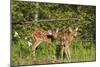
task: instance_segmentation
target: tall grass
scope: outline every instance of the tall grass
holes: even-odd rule
[[[91,42],[86,42],[82,41],[84,42],[80,41],[82,42],[75,42],[77,43],[74,42],[72,47],[71,50],[72,62],[77,62],[90,61],[95,61],[96,59],[96,52],[95,43]]]
[[[31,47],[28,47],[27,41],[26,41],[23,39],[17,39],[12,41],[11,50],[11,58],[12,66],[20,65],[24,65],[37,64],[47,64],[56,63],[60,63],[67,62],[67,57],[65,57],[63,61],[61,61],[60,56],[60,46],[58,46],[57,42],[52,43],[54,44],[48,44],[51,45],[52,46],[48,46],[47,42],[46,44],[45,42],[41,43],[39,47],[37,47],[36,51],[36,55],[34,58]],[[71,51],[71,62],[77,62],[90,61],[94,61],[96,60],[96,56],[94,55],[96,55],[96,51],[95,44],[94,42],[87,42],[79,41],[75,40],[72,44]]]

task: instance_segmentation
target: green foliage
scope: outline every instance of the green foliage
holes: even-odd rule
[[[38,15],[39,15],[38,19],[45,19],[43,20],[48,19],[67,19],[69,20],[61,21],[45,22],[41,22],[37,24],[35,24],[35,22],[32,23],[34,24],[30,27],[33,29],[38,28],[50,29],[54,29],[53,30],[58,27],[59,28],[62,30],[62,29],[66,31],[69,26],[73,24],[74,26],[78,26],[79,28],[79,34],[83,36],[80,38],[91,38],[95,40],[95,32],[94,34],[95,30],[96,23],[95,8],[96,10],[95,6],[89,6],[73,5],[58,4],[46,3],[39,3],[39,7],[40,8],[36,9],[36,3],[28,2],[14,1],[12,4],[11,8],[12,10],[12,20],[13,22],[11,23],[23,23],[28,21],[32,21],[30,22],[34,21],[34,16],[35,16],[36,11],[38,10]],[[78,19],[73,19],[73,18],[77,18]],[[71,19],[68,19],[69,18]]]
[[[92,42],[79,42],[81,41],[77,42],[78,41],[74,42],[71,50],[72,62],[80,62],[91,61],[95,61],[96,59],[96,51],[95,44]]]
[[[36,51],[36,57],[33,57],[32,52],[31,45],[29,48],[28,43],[29,40],[32,43],[34,43],[35,39],[31,37],[33,31],[38,28],[42,28],[45,30],[50,30],[48,29],[55,31],[56,28],[59,28],[59,32],[63,31],[67,31],[69,26],[73,25],[77,27],[79,27],[78,34],[79,34],[77,38],[73,43],[72,46],[71,50],[72,62],[87,61],[91,61],[95,60],[95,44],[94,39],[95,41],[96,25],[96,20],[95,11],[96,7],[94,6],[89,6],[77,5],[73,5],[67,4],[69,5],[63,4],[45,3],[39,3],[39,7],[40,8],[36,9],[36,3],[20,1],[16,1],[14,0],[12,3],[11,7],[12,17],[12,36],[11,53],[12,58],[11,56],[12,65],[16,66],[17,65],[34,64],[41,64],[52,63],[52,60],[56,60],[55,64],[56,63],[60,63],[65,62],[60,60],[60,53],[59,55],[60,50],[59,45],[60,45],[60,41],[59,36],[57,38],[55,42],[49,45],[51,45],[51,47],[49,47],[48,48],[48,44],[44,42],[40,44]],[[35,14],[38,9],[38,15],[39,15],[38,19],[40,20],[51,19],[68,19],[68,20],[45,22],[39,22],[37,23],[33,22],[35,19]],[[19,34],[20,38],[16,37],[14,37],[14,33],[16,30]],[[25,22],[29,22],[30,21],[33,23],[31,24],[25,24]],[[92,41],[87,41],[85,40],[90,40]],[[78,19],[73,19],[73,18],[77,18]],[[15,23],[19,23],[20,24],[17,24]],[[24,38],[27,37],[27,39]],[[58,35],[60,35],[59,33]],[[64,59],[66,60],[66,58]],[[83,41],[84,40],[86,41]]]

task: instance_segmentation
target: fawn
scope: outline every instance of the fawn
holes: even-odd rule
[[[69,28],[67,33],[63,32],[61,32],[61,58],[63,61],[63,55],[65,52],[65,56],[66,55],[69,62],[71,61],[70,49],[72,44],[73,39],[77,36],[77,33],[78,27],[73,29],[74,28],[70,27]]]
[[[57,33],[58,33],[58,29],[56,30],[56,32],[52,32],[52,31],[46,31],[47,30],[39,29],[34,31],[34,30],[32,34],[35,39],[35,43],[32,45],[32,49],[35,55],[35,51],[37,47],[39,46],[39,44],[43,42],[51,43],[51,41],[53,42],[57,36]],[[52,40],[50,41],[50,40]]]

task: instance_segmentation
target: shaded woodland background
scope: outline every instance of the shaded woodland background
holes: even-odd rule
[[[36,2],[32,2],[16,1],[14,0],[11,4],[11,17],[12,23],[11,21],[12,27],[12,35],[11,52],[11,59],[12,65],[23,65],[40,64],[45,64],[52,63],[52,60],[56,60],[55,64],[56,63],[61,63],[66,61],[67,60],[66,57],[64,61],[62,61],[60,60],[59,49],[57,49],[59,44],[60,44],[59,37],[58,35],[58,37],[54,43],[52,44],[52,48],[50,49],[48,49],[47,43],[43,43],[37,48],[36,52],[37,57],[33,57],[32,52],[32,50],[30,46],[29,48],[27,41],[29,41],[32,43],[34,43],[35,39],[31,37],[32,31],[34,31],[36,29],[41,28],[45,30],[50,30],[48,29],[55,31],[56,28],[59,28],[59,32],[63,31],[67,31],[69,26],[73,25],[77,27],[79,27],[78,35],[76,39],[73,42],[71,50],[72,60],[72,62],[90,61],[95,61],[95,50],[96,42],[95,44],[96,38],[96,6],[92,6],[78,5],[66,4],[48,3],[38,3],[38,7],[35,5],[37,4]],[[16,30],[19,34],[20,38],[18,37],[14,37],[14,33]],[[36,18],[36,13],[39,16],[37,17]]]

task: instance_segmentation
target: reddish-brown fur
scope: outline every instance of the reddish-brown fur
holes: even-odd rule
[[[51,43],[50,40],[53,41],[55,38],[57,34],[55,33],[57,32],[52,32],[52,36],[51,34],[49,38],[48,35],[48,31],[41,29],[40,29],[33,31],[33,33],[32,34],[35,39],[35,42],[32,46],[33,51],[35,51],[35,50],[39,45],[40,43],[44,42]]]
[[[63,32],[61,32],[61,45],[63,46],[61,50],[61,56],[63,60],[63,53],[64,51],[66,55],[69,55],[69,58],[68,56],[69,60],[71,59],[70,54],[70,50],[69,50],[71,46],[72,42],[75,36],[76,37],[77,36],[77,32],[78,28],[73,29],[70,27],[69,26],[69,31],[67,33]]]

